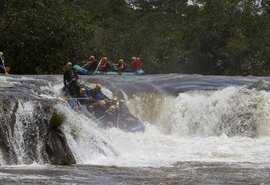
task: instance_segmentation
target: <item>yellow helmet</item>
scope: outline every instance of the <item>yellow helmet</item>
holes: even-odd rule
[[[96,84],[94,90],[101,90],[102,87],[101,84]]]
[[[100,100],[99,103],[100,106],[102,106],[106,105],[106,102],[104,100]]]
[[[67,62],[66,65],[66,67],[71,67],[72,65],[72,63],[71,62]]]
[[[85,92],[85,88],[80,88],[80,94],[84,94]]]
[[[119,63],[124,63],[124,60],[123,59],[119,59]]]
[[[116,108],[116,106],[115,105],[111,105],[108,109],[108,112],[114,112]]]
[[[90,56],[89,59],[94,59],[95,57],[94,56]]]
[[[103,57],[103,60],[106,61],[109,59],[107,57]]]

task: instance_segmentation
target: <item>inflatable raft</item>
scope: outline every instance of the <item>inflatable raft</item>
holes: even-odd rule
[[[77,101],[81,99],[82,98],[78,98],[71,96],[67,89],[63,88],[62,90],[62,94],[66,99],[66,100],[69,105],[74,111],[78,111],[83,113],[86,116],[95,120],[99,120],[97,122],[98,126],[103,127],[101,128],[112,127],[116,127],[126,132],[144,132],[145,130],[145,125],[137,118],[129,112],[128,107],[126,110],[128,111],[120,111],[118,114],[118,121],[111,126],[109,126],[107,122],[103,119],[95,118],[95,117],[88,109],[88,104],[81,104],[79,107]],[[80,84],[80,87],[85,89],[86,91],[86,95],[87,95],[86,99],[91,98],[91,89],[85,85]],[[108,97],[103,94],[104,95],[103,100],[107,101],[111,100]]]
[[[141,70],[137,70],[136,72],[126,72],[112,71],[106,72],[102,71],[98,71],[94,74],[97,75],[130,75],[128,76],[140,75],[144,74],[144,72],[141,68]],[[90,71],[78,65],[75,65],[74,64],[73,69],[78,71],[80,73],[78,74],[85,75],[93,75],[93,72]]]

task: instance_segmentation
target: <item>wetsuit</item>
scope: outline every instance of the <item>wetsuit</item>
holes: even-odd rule
[[[101,90],[91,90],[90,96],[96,101],[102,100],[106,100],[105,101],[109,99],[103,94]]]
[[[4,65],[5,59],[4,61],[4,56],[0,56],[0,71],[1,73],[5,73]]]
[[[72,70],[70,71],[66,71],[64,74],[64,85],[65,87],[69,92],[71,96],[77,96],[78,98],[79,94],[79,91],[80,87],[77,82],[78,78],[79,78],[77,74]]]
[[[79,101],[81,105],[85,105],[89,104],[89,99],[86,94],[80,94],[78,101]]]
[[[94,105],[93,111],[96,118],[98,119],[103,116],[104,116],[104,114],[107,108],[104,104],[104,106],[102,106],[97,103],[95,104]]]
[[[118,116],[117,112],[110,112],[106,111],[105,114],[103,121],[104,122],[105,122],[108,126],[110,122],[111,123],[115,126],[118,126]]]

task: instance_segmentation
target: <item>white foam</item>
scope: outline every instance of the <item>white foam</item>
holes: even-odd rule
[[[81,113],[71,110],[68,105],[63,102],[58,104],[56,108],[66,114],[68,118],[66,123],[61,127],[66,135],[68,143],[76,159],[79,164],[111,165],[132,167],[145,166],[169,166],[182,161],[202,161],[247,162],[262,163],[269,164],[270,158],[270,126],[270,110],[269,93],[264,91],[257,91],[234,87],[230,87],[222,90],[209,92],[198,91],[183,93],[176,97],[164,96],[156,96],[148,97],[147,93],[144,97],[138,97],[128,100],[130,110],[137,116],[145,121],[146,129],[145,133],[127,133],[115,128],[109,129],[100,129],[94,121],[86,117]],[[237,124],[240,118],[234,116],[233,112],[240,111],[241,115],[252,116],[244,119],[256,125],[257,130],[253,131],[256,135],[255,139],[238,135],[231,137],[224,128],[224,133],[220,133],[216,130],[220,125],[224,115],[232,116],[233,119],[231,123]],[[55,93],[55,97],[60,97],[60,89],[64,86],[59,83],[49,88]],[[19,109],[23,115],[23,110],[30,114],[32,110],[31,103],[26,103],[19,106],[24,108]],[[42,98],[53,98],[54,96],[42,94]],[[110,90],[104,89],[110,96]],[[17,154],[23,157],[23,152]],[[198,127],[192,129],[190,125]],[[195,130],[195,133],[189,133]]]

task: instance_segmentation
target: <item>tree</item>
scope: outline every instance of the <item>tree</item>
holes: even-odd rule
[[[8,54],[8,59],[11,63],[13,72],[18,73],[52,73],[61,72],[63,64],[68,59],[74,59],[82,54],[80,49],[85,39],[84,36],[89,30],[91,33],[91,27],[86,27],[83,21],[87,18],[84,14],[80,13],[78,9],[65,5],[63,1],[59,0],[27,0],[23,1],[17,0],[10,0],[5,5],[6,11],[1,22],[1,32],[3,36],[1,40],[2,47],[4,47]]]

